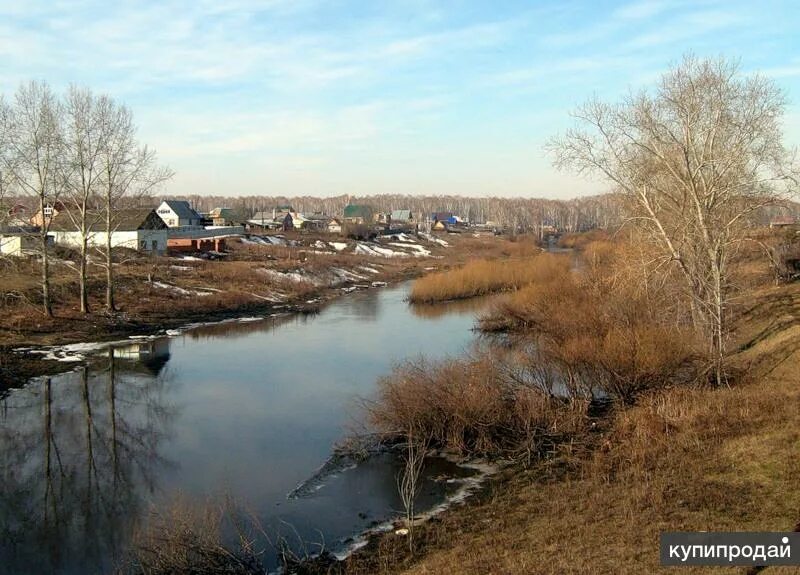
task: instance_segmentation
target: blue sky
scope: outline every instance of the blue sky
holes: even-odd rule
[[[570,197],[603,190],[603,184],[557,173],[542,150],[544,140],[570,126],[569,110],[593,94],[613,100],[630,88],[648,85],[684,53],[739,58],[744,72],[762,71],[787,91],[790,100],[785,127],[787,144],[800,144],[800,2],[776,2],[638,0],[631,2],[435,2],[426,0],[345,2],[316,0],[111,2],[57,0],[49,2],[0,2],[0,90],[8,95],[25,79],[45,79],[59,90],[72,82],[105,92],[133,108],[143,141],[156,148],[162,161],[177,171],[168,193],[300,195],[392,193]]]

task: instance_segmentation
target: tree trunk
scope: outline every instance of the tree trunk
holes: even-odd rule
[[[725,332],[726,330],[724,298],[722,280],[722,274],[718,265],[714,265],[714,292],[713,345],[716,385],[721,386],[725,383],[724,364],[726,350],[725,341]]]
[[[47,227],[42,220],[42,231],[39,235],[41,240],[42,258],[42,306],[44,310],[44,314],[48,317],[53,317],[53,305],[50,299],[50,263],[47,258]],[[44,209],[42,209],[42,217],[44,217]]]
[[[111,213],[109,208],[106,214],[106,248],[105,252],[106,262],[106,310],[110,313],[116,311],[114,296],[113,257],[112,259],[111,234]]]
[[[85,231],[83,231],[83,236],[81,240],[81,253],[79,265],[79,278],[80,300],[80,311],[85,314],[89,312],[88,299],[87,276],[88,239]]]

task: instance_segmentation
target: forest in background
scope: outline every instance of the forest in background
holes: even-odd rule
[[[622,195],[609,193],[564,200],[537,198],[517,198],[387,194],[363,196],[342,195],[329,197],[295,196],[281,196],[163,195],[158,199],[187,199],[197,211],[206,212],[218,207],[231,208],[247,218],[260,211],[269,211],[278,206],[290,205],[302,214],[323,213],[329,215],[340,215],[348,203],[371,205],[376,211],[384,212],[399,209],[410,209],[416,218],[436,212],[451,212],[471,223],[494,222],[498,226],[517,233],[538,232],[542,226],[552,226],[561,231],[570,232],[585,231],[598,228],[609,229],[616,227],[623,222],[625,210]],[[771,219],[779,215],[800,216],[800,203],[790,202],[783,206],[768,206],[756,215],[755,225],[767,225]]]

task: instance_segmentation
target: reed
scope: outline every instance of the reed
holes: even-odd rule
[[[455,300],[519,289],[527,285],[560,277],[569,272],[570,260],[567,255],[543,254],[516,259],[474,260],[457,269],[430,274],[415,281],[409,299],[413,303],[432,303],[451,300]]]

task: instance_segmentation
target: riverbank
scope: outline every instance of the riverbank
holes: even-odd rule
[[[231,241],[225,257],[213,260],[187,256],[145,258],[130,254],[117,266],[117,312],[109,314],[103,310],[104,272],[98,267],[90,267],[90,314],[82,314],[77,308],[77,277],[68,252],[53,262],[52,291],[56,300],[53,318],[46,318],[35,304],[39,295],[38,266],[35,261],[6,261],[9,271],[0,278],[0,291],[5,295],[0,313],[0,367],[5,385],[19,385],[31,377],[63,370],[63,365],[33,356],[14,353],[14,349],[119,339],[137,335],[151,335],[198,322],[211,322],[252,315],[262,316],[280,312],[311,313],[340,295],[359,289],[369,289],[418,277],[432,270],[445,269],[474,257],[502,257],[520,249],[520,245],[502,238],[449,234],[442,237],[401,235],[376,242],[330,241],[328,237],[303,234],[287,235]]]
[[[800,491],[795,483],[800,470],[800,376],[800,283],[751,291],[751,302],[737,319],[736,352],[730,360],[744,376],[734,387],[720,389],[673,387],[643,395],[634,407],[613,412],[599,431],[579,445],[563,444],[546,459],[526,469],[521,466],[506,469],[477,496],[416,527],[414,556],[409,554],[405,538],[392,533],[373,537],[368,545],[339,565],[341,572],[357,574],[376,573],[430,574],[435,573],[659,573],[658,534],[664,530],[711,531],[792,531],[800,521]],[[787,573],[791,570],[772,567],[769,573]]]
[[[0,449],[4,454],[2,470],[8,481],[0,501],[0,522],[8,527],[9,535],[0,546],[0,562],[13,572],[67,573],[111,572],[152,517],[164,517],[181,496],[189,512],[232,502],[266,533],[252,544],[265,565],[274,571],[283,540],[300,557],[323,546],[340,551],[350,546],[349,538],[393,517],[399,505],[396,488],[397,460],[382,452],[354,466],[348,461],[326,466],[332,450],[346,438],[360,406],[357,398],[372,396],[377,381],[399,357],[452,357],[469,348],[477,339],[472,329],[476,310],[457,309],[434,316],[412,314],[406,300],[411,282],[359,291],[334,299],[315,314],[281,314],[263,319],[253,317],[172,331],[164,336],[122,339],[109,347],[78,345],[47,350],[57,357],[74,357],[65,373],[35,380],[3,396],[0,424]],[[430,464],[416,509],[428,510],[461,489],[460,479],[475,475],[453,463],[437,460]],[[54,512],[71,521],[52,522]]]

